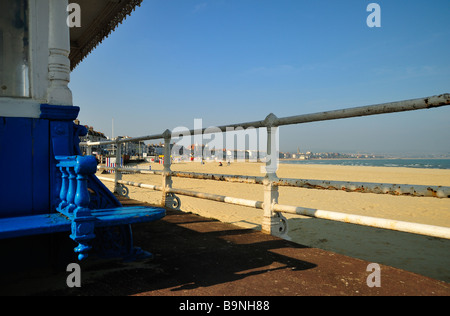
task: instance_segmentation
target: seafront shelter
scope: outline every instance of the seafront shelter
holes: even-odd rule
[[[104,255],[129,257],[148,256],[146,252],[133,247],[130,224],[134,222],[153,221],[165,216],[165,209],[140,207],[124,210],[118,199],[94,176],[98,166],[92,156],[82,156],[79,147],[79,137],[87,134],[86,128],[73,123],[81,108],[74,104],[69,84],[71,71],[140,4],[139,0],[110,1],[106,0],[89,1],[47,0],[9,0],[0,2],[0,162],[2,178],[0,192],[0,240],[6,243],[28,236],[41,236],[10,247],[26,256],[38,247],[40,256],[44,257],[51,243],[44,241],[37,245],[32,243],[44,235],[64,233],[69,241],[78,245],[72,253],[78,255],[79,260],[100,249]],[[120,241],[113,246],[105,247],[112,237]]]
[[[354,183],[338,181],[278,178],[276,159],[277,131],[279,126],[438,107],[450,104],[450,94],[376,105],[280,118],[271,113],[264,120],[220,126],[224,132],[229,126],[267,128],[267,156],[264,177],[170,171],[171,159],[165,159],[161,186],[129,182],[121,180],[121,172],[143,172],[139,169],[125,170],[117,166],[102,169],[115,169],[115,178],[105,179],[114,183],[114,191],[120,195],[125,190],[123,184],[162,191],[162,207],[154,207],[144,203],[115,195],[96,177],[97,163],[95,157],[80,152],[80,138],[89,132],[84,126],[74,123],[84,105],[75,104],[69,85],[71,72],[141,4],[142,0],[1,0],[0,5],[0,172],[2,179],[0,187],[0,249],[2,253],[0,270],[12,278],[12,285],[16,285],[14,270],[25,271],[26,277],[40,267],[65,266],[71,262],[87,262],[86,257],[121,258],[130,261],[152,257],[151,249],[140,249],[134,245],[131,225],[136,223],[134,237],[157,253],[163,268],[154,269],[154,265],[142,265],[136,274],[119,273],[120,280],[132,285],[114,287],[112,294],[172,295],[182,293],[193,295],[248,295],[383,294],[450,293],[447,285],[429,278],[383,266],[383,288],[367,284],[368,262],[301,245],[282,239],[288,229],[283,213],[422,234],[447,239],[450,233],[448,229],[328,211],[278,203],[278,186],[381,194],[450,197],[448,187],[431,188],[427,186],[413,188],[395,184]],[[260,232],[179,211],[180,200],[174,194],[260,209],[264,214]],[[172,176],[263,185],[264,201],[257,201],[172,187]],[[154,139],[164,139],[164,157],[170,157],[171,131],[167,129],[161,134],[112,141],[117,144]],[[71,294],[104,294],[111,290],[111,281],[99,282],[99,287],[87,287]],[[121,158],[119,146],[116,151],[116,162]],[[95,142],[86,142],[85,146],[96,146]],[[9,291],[7,286],[0,290]]]

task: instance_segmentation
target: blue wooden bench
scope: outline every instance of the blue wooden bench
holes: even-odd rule
[[[147,222],[155,221],[165,216],[165,208],[139,206],[131,207],[117,207],[101,209],[89,209],[90,196],[87,183],[88,177],[95,174],[97,167],[97,163],[94,156],[57,156],[56,159],[62,175],[61,189],[59,197],[61,201],[56,209],[57,212],[39,215],[4,218],[0,219],[0,239],[60,232],[71,232],[70,238],[79,244],[74,250],[78,255],[78,259],[82,260],[87,257],[87,252],[92,248],[91,243],[96,236],[94,232],[95,228]]]

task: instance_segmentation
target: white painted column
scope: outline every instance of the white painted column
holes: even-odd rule
[[[47,92],[47,103],[54,105],[73,105],[72,93],[68,86],[70,79],[70,62],[69,58],[70,48],[70,39],[69,26],[67,25],[67,21],[68,11],[67,13],[68,0],[49,0],[49,48],[48,71],[49,86]]]
[[[164,167],[162,177],[162,185],[163,189],[162,196],[162,206],[173,208],[174,200],[173,195],[167,191],[172,188],[171,165],[171,149],[170,151],[171,134],[172,134],[170,130],[166,130],[163,134],[164,138]]]
[[[274,205],[278,203],[279,192],[278,191],[278,187],[275,183],[278,179],[276,172],[278,168],[278,127],[273,125],[277,118],[273,113],[266,117],[267,137],[267,153],[265,169],[265,177],[263,181],[264,193],[264,210],[262,226],[262,231],[273,235],[281,237],[287,233],[287,220],[278,212],[274,212]]]
[[[114,187],[113,192],[122,195],[122,185],[117,182],[121,180],[122,180],[122,175],[121,171],[118,170],[118,168],[122,168],[121,162],[122,160],[122,144],[118,142],[116,142],[117,149],[116,150],[116,159],[115,170]]]

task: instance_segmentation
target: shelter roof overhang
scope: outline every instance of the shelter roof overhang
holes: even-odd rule
[[[70,0],[69,3],[76,3],[80,5],[81,11],[81,27],[72,27],[70,30],[70,61],[72,70],[88,55],[106,38],[115,30],[118,25],[122,23],[125,18],[133,12],[136,6],[140,6],[143,0],[74,0]]]

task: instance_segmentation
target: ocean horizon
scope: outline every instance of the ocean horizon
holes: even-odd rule
[[[367,158],[363,159],[351,158],[345,159],[324,159],[302,160],[286,160],[280,159],[280,163],[285,164],[311,164],[332,165],[355,166],[364,166],[387,167],[398,167],[415,168],[438,169],[450,169],[450,158],[379,158]]]

